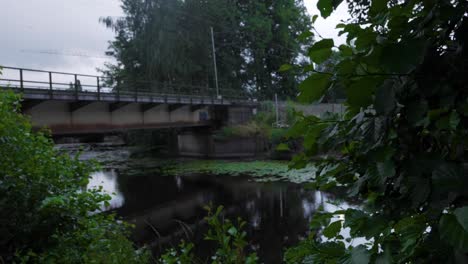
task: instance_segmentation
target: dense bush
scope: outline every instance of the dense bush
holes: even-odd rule
[[[66,155],[59,154],[46,134],[33,132],[30,122],[20,112],[20,98],[9,92],[0,92],[0,247],[1,251],[0,262],[57,263],[143,263],[148,261],[148,253],[144,250],[135,250],[132,244],[127,238],[129,226],[124,223],[117,222],[113,215],[99,213],[103,203],[107,203],[110,197],[97,190],[85,190],[93,166],[79,161]]]

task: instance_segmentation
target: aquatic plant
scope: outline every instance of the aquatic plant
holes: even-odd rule
[[[194,160],[192,161],[187,161],[170,163],[165,166],[164,172],[168,175],[174,175],[200,173],[204,173],[235,176],[245,175],[252,176],[255,181],[288,181],[298,183],[309,182],[314,179],[316,169],[312,164],[300,169],[289,169],[289,163],[284,161],[237,161],[215,160]]]

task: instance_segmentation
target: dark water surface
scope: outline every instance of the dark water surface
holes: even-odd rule
[[[309,223],[316,209],[321,205],[333,212],[335,206],[326,202],[331,199],[330,195],[316,191],[304,189],[301,185],[287,182],[255,182],[248,176],[206,175],[202,174],[194,175],[165,176],[157,170],[147,168],[153,166],[151,159],[144,161],[128,157],[117,150],[118,161],[134,168],[130,171],[124,167],[111,165],[108,169],[94,173],[89,187],[101,185],[112,197],[110,209],[129,222],[136,225],[131,238],[139,245],[149,245],[157,255],[166,248],[177,245],[180,239],[194,242],[198,254],[205,257],[212,253],[213,244],[203,240],[203,233],[207,230],[203,219],[207,212],[203,208],[206,204],[223,205],[227,216],[232,219],[242,217],[247,223],[245,227],[248,233],[249,250],[256,250],[261,262],[266,263],[281,263],[285,248],[297,244],[299,240],[307,235]],[[96,157],[103,153],[85,152],[85,158]],[[141,169],[138,164],[142,164]]]

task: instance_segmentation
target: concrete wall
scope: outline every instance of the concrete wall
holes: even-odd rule
[[[231,107],[229,108],[228,109],[228,125],[231,125],[244,124],[251,120],[253,116],[253,109],[248,107]]]
[[[234,138],[220,141],[214,139],[213,135],[208,133],[203,133],[187,132],[178,135],[178,149],[179,155],[193,157],[224,158],[252,157],[263,152],[263,140],[254,137],[250,138]]]
[[[343,104],[337,103],[328,103],[306,104],[301,104],[292,102],[280,101],[278,103],[278,107],[279,121],[282,123],[288,123],[288,111],[291,111],[291,107],[296,111],[303,112],[305,116],[312,115],[316,116],[321,117],[327,112],[336,113],[345,113],[346,108]],[[271,101],[263,102],[259,109],[260,112],[268,112],[275,115],[275,102]]]
[[[211,152],[212,146],[212,139],[210,134],[192,133],[184,133],[178,135],[178,153],[183,156],[200,157],[208,157]]]

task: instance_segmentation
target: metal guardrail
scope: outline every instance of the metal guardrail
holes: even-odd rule
[[[143,96],[153,97],[160,96],[173,96],[193,98],[209,98],[216,99],[216,88],[199,86],[148,81],[134,80],[116,80],[110,77],[53,71],[49,71],[12,67],[0,66],[3,71],[3,75],[0,75],[0,87],[4,87],[18,89],[23,92],[30,90],[31,92],[41,90],[48,91],[51,96],[56,93],[65,94],[77,94],[89,93],[96,94],[99,101],[102,94],[111,94],[117,96],[133,96],[136,98]],[[248,97],[243,91],[231,89],[224,89],[220,88],[220,94],[223,99],[247,101]],[[5,74],[7,77],[3,78]]]

